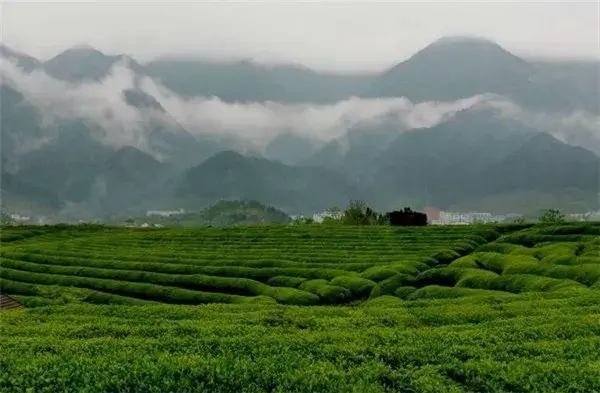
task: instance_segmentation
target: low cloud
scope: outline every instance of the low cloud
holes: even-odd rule
[[[409,129],[431,127],[451,117],[459,111],[476,107],[488,107],[497,109],[506,116],[518,118],[553,134],[569,143],[596,147],[600,153],[599,117],[577,112],[567,116],[525,112],[513,103],[503,98],[488,93],[452,102],[433,102],[413,103],[405,98],[364,99],[353,97],[328,105],[297,104],[289,105],[272,102],[239,104],[224,102],[215,97],[181,98],[153,79],[136,75],[123,63],[116,64],[109,75],[101,81],[78,84],[67,83],[53,78],[40,70],[28,74],[6,60],[2,66],[3,80],[21,93],[40,110],[45,126],[54,124],[60,118],[80,118],[91,124],[96,138],[111,146],[135,146],[148,152],[149,124],[156,121],[180,125],[192,135],[211,135],[233,137],[260,149],[280,133],[292,133],[304,136],[319,144],[344,136],[348,130],[354,127],[365,129],[385,123],[387,127],[397,125],[398,132]],[[137,89],[152,97],[162,108],[149,107],[137,108],[128,104],[122,92],[129,89]],[[181,128],[173,127],[174,132],[181,132]]]

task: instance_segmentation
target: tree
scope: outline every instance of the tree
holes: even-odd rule
[[[376,212],[371,208],[362,200],[352,200],[344,211],[339,222],[346,225],[389,225],[389,220],[387,215]]]
[[[343,221],[339,218],[329,216],[325,216],[323,219],[322,224],[325,225],[332,225],[341,224],[342,222]]]
[[[15,225],[14,224],[15,222],[14,221],[8,214],[3,211],[0,211],[0,225],[5,226]]]
[[[341,209],[336,206],[333,206],[328,209],[327,208],[327,212],[333,215],[336,215],[341,214]]]
[[[370,225],[368,214],[367,216],[368,211],[371,211],[363,200],[351,200],[349,205],[344,212],[342,219],[343,223],[347,225]]]
[[[427,215],[423,213],[417,212],[412,211],[409,207],[405,207],[402,211],[393,211],[386,214],[389,221],[392,226],[423,226],[427,225]]]
[[[521,216],[522,217],[517,217],[512,220],[511,222],[514,224],[525,224],[526,222],[526,221],[525,217]]]
[[[541,214],[539,217],[539,221],[540,223],[549,224],[554,224],[561,223],[565,222],[566,218],[565,216],[560,210],[556,209],[545,209],[547,210],[542,210]]]
[[[314,219],[312,217],[302,216],[297,216],[292,220],[292,224],[295,225],[313,224],[314,223]]]

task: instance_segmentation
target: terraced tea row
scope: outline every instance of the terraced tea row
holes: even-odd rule
[[[591,224],[538,227],[521,231],[504,236],[495,241],[479,247],[475,252],[457,259],[447,266],[422,272],[415,278],[415,295],[408,295],[409,298],[420,297],[417,287],[426,287],[425,291],[433,295],[439,292],[439,297],[450,296],[460,296],[474,294],[470,289],[515,293],[535,291],[541,292],[558,291],[584,291],[600,289],[600,226]],[[403,288],[404,293],[410,293],[411,289]],[[439,286],[454,288],[441,289]]]
[[[600,224],[524,227],[470,227],[409,229],[298,227],[240,228],[233,230],[135,230],[96,228],[39,228],[23,237],[28,228],[12,229],[3,234],[0,273],[1,291],[28,308],[1,310],[0,327],[0,392],[112,391],[147,392],[367,392],[600,392]],[[275,304],[302,304],[310,307]]]
[[[54,233],[37,233],[39,242],[32,242],[33,237],[15,235],[2,247],[0,272],[5,290],[30,296],[37,291],[30,286],[46,286],[75,287],[133,298],[171,303],[195,304],[209,302],[275,301],[286,304],[311,304],[346,303],[376,295],[380,289],[377,282],[398,275],[415,276],[441,263],[447,263],[500,235],[492,228],[433,228],[419,229],[323,227],[318,226],[300,227],[287,226],[225,229],[177,230],[156,230],[90,229],[85,236],[69,236],[68,229]],[[48,289],[40,288],[38,293],[48,293]],[[27,288],[19,289],[20,283],[27,284]]]
[[[133,230],[92,228],[84,235],[71,236],[66,230],[37,234],[39,242],[33,242],[31,235],[3,244],[0,256],[3,291],[17,295],[49,297],[51,302],[68,288],[81,288],[75,299],[94,302],[101,300],[127,303],[126,298],[179,304],[262,302],[305,305],[324,304],[342,304],[385,295],[406,299],[473,296],[507,296],[521,292],[584,291],[600,289],[600,225],[541,226],[529,228],[485,227],[434,227],[417,229],[325,227],[254,227],[230,229],[166,230]]]

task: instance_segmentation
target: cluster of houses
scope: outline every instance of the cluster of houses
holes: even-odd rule
[[[426,212],[429,224],[438,225],[465,225],[481,223],[489,223],[512,222],[523,217],[523,215],[514,213],[502,214],[495,214],[487,212],[450,212],[429,208]],[[600,209],[599,211],[573,214],[566,214],[566,221],[600,221]]]
[[[430,224],[437,225],[466,225],[482,223],[492,223],[510,221],[521,218],[523,215],[510,213],[508,214],[494,214],[487,212],[448,212],[430,208],[426,212]]]
[[[46,219],[43,217],[35,217],[27,216],[16,213],[10,213],[12,214],[8,214],[8,216],[14,223],[21,224],[33,224],[42,225],[46,224]]]
[[[598,210],[599,211],[585,213],[569,214],[566,217],[568,221],[600,221],[600,210]]]
[[[151,210],[147,211],[146,215],[149,217],[151,216],[164,217],[168,217],[186,214],[184,209],[180,209],[178,210]]]
[[[487,223],[513,222],[523,217],[523,215],[514,213],[500,214],[495,214],[488,212],[454,212],[444,211],[433,208],[428,208],[425,212],[428,218],[428,223],[432,225],[467,225]],[[600,221],[600,210],[595,212],[568,214],[566,216],[567,221]],[[334,212],[328,211],[314,214],[304,218],[311,218],[316,223],[321,223],[327,218],[341,219],[343,212],[338,211]]]

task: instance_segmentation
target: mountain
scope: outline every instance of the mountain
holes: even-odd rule
[[[2,209],[10,205],[11,209],[18,209],[22,214],[31,211],[39,210],[39,208],[46,209],[50,211],[55,210],[60,208],[61,202],[56,194],[35,184],[29,184],[23,181],[16,176],[3,170],[0,174],[0,195],[2,202]],[[33,206],[33,210],[29,208]]]
[[[28,199],[70,218],[94,218],[133,210],[138,212],[153,206],[153,203],[162,196],[160,186],[175,173],[174,168],[157,160],[148,154],[133,147],[125,147],[116,151],[76,134],[70,136],[68,144],[74,149],[66,152],[65,134],[57,143],[48,144],[44,149],[36,150],[28,155],[22,168],[15,174],[3,174],[2,189],[8,195]]]
[[[34,57],[28,55],[17,51],[3,44],[0,44],[0,60],[5,61],[10,61],[14,63],[18,66],[22,68],[26,72],[31,72],[38,69],[42,69],[42,63]]]
[[[284,212],[270,206],[267,206],[256,201],[251,201],[242,200],[238,201],[221,201],[204,209],[198,215],[205,225],[218,226],[225,226],[274,223],[282,224],[291,222],[290,217]]]
[[[315,154],[318,148],[315,142],[314,142],[309,139],[294,133],[282,133],[278,135],[268,143],[264,150],[264,157],[270,160],[281,162],[288,165],[296,165],[306,162],[309,158]]]
[[[598,158],[588,151],[600,152],[598,128],[598,63],[527,60],[516,57],[495,43],[481,39],[458,37],[441,39],[385,72],[368,75],[334,75],[292,65],[263,65],[252,61],[220,62],[191,59],[162,58],[142,65],[125,55],[107,55],[91,47],[74,47],[45,62],[0,45],[0,58],[15,63],[24,72],[20,75],[13,67],[1,69],[0,98],[2,186],[2,204],[22,201],[77,218],[135,213],[154,208],[198,207],[224,199],[251,199],[274,205],[289,212],[311,212],[362,198],[378,210],[429,204],[444,208],[467,209],[471,207],[495,211],[539,210],[540,205],[577,210],[597,208]],[[263,124],[276,134],[269,142],[249,140],[248,135],[262,135],[256,124]],[[519,108],[493,109],[507,98]],[[222,102],[189,99],[185,98],[218,96]],[[119,66],[129,71],[106,78]],[[243,117],[248,119],[248,133],[239,126]],[[217,113],[232,117],[220,124]],[[405,96],[412,101],[380,99]],[[304,135],[300,126],[310,127]],[[498,97],[493,103],[485,97]]]
[[[96,49],[86,45],[70,48],[43,63],[43,67],[46,73],[57,79],[73,83],[77,83],[93,81],[98,81],[106,77],[114,65],[118,63],[126,64],[128,68],[139,73],[143,70],[142,66],[130,57],[125,55],[107,55]]]
[[[379,156],[400,133],[406,130],[404,126],[391,119],[384,120],[375,124],[377,125],[367,124],[357,125],[349,128],[345,134],[327,143],[319,149],[310,157],[303,162],[305,164],[320,166],[343,173],[351,178],[361,174],[365,169],[367,164]]]
[[[99,214],[116,214],[123,211],[133,209],[137,211],[142,211],[144,207],[152,206],[155,199],[155,193],[165,181],[175,173],[174,168],[157,160],[147,153],[133,147],[124,147],[111,154],[94,175],[95,180],[90,200],[97,205]]]
[[[122,94],[125,101],[128,105],[140,109],[147,109],[157,111],[162,113],[166,112],[160,103],[152,96],[148,94],[142,90],[138,88],[129,88],[124,90],[123,90]]]
[[[396,65],[381,74],[374,82],[366,94],[371,97],[397,97],[404,96],[414,101],[452,101],[480,94],[492,93],[510,98],[520,105],[540,109],[567,110],[574,109],[575,105],[559,91],[546,84],[543,77],[535,66],[507,51],[496,43],[485,39],[468,37],[445,37],[433,43],[416,53],[407,60]]]
[[[544,76],[547,84],[551,86],[555,91],[559,91],[573,102],[580,108],[593,114],[600,115],[600,61],[587,60],[558,60],[536,59],[530,61]]]
[[[432,128],[407,131],[399,135],[379,157],[368,165],[369,171],[363,175],[370,183],[379,205],[390,205],[400,196],[423,200],[426,204],[445,208],[459,204],[466,199],[471,201],[492,196],[523,192],[533,192],[547,194],[560,194],[569,190],[577,190],[587,195],[594,205],[588,206],[589,210],[597,208],[600,159],[592,153],[582,148],[570,146],[557,140],[550,135],[536,130],[519,121],[504,117],[493,110],[472,109],[464,111],[452,119]],[[498,212],[511,208],[500,204],[492,207]]]
[[[334,205],[345,205],[349,199],[357,196],[358,192],[350,186],[342,176],[328,170],[317,167],[294,167],[262,158],[248,157],[232,151],[225,151],[211,157],[198,166],[190,169],[184,173],[176,190],[178,196],[190,200],[195,200],[206,204],[225,199],[243,199],[254,200],[274,206],[290,213],[310,212],[322,210]]]
[[[1,83],[0,86],[0,152],[2,159],[2,165],[4,170],[13,171],[18,165],[18,158],[21,153],[35,148],[38,144],[52,134],[50,130],[45,130],[40,125],[42,122],[42,114],[34,104],[30,102],[27,98],[8,83]]]
[[[55,193],[61,201],[75,203],[83,203],[90,197],[95,175],[100,169],[103,163],[113,152],[112,148],[104,145],[89,135],[94,132],[90,126],[75,120],[67,119],[59,122],[55,127],[61,130],[58,135],[41,147],[22,154],[19,158],[19,168],[14,174],[27,183],[36,185]]]
[[[198,164],[210,156],[223,149],[218,138],[214,138],[207,135],[197,136],[191,134],[171,116],[155,98],[139,88],[130,88],[123,91],[123,98],[128,105],[136,108],[145,120],[143,128],[144,134],[143,138],[147,152],[165,161],[173,164],[175,168],[184,169]]]
[[[374,75],[341,75],[317,72],[303,67],[291,65],[281,65],[265,66],[249,60],[234,62],[218,61],[184,58],[160,58],[144,65],[146,73],[160,81],[172,91],[185,97],[217,97],[226,102],[265,102],[270,101],[284,103],[331,103],[361,94],[371,81]]]
[[[353,96],[370,98],[389,97],[408,97],[412,102],[433,101],[452,101],[488,93],[506,97],[525,107],[537,110],[568,111],[581,109],[596,113],[600,110],[598,95],[598,63],[584,65],[571,63],[558,66],[556,61],[528,61],[512,54],[493,41],[475,37],[451,37],[441,38],[416,53],[408,59],[382,72],[352,75],[325,73],[294,65],[264,65],[251,61],[211,61],[199,59],[164,57],[144,64],[144,72],[160,81],[171,90],[185,97],[217,97],[226,102],[264,102],[325,104],[337,102]]]

